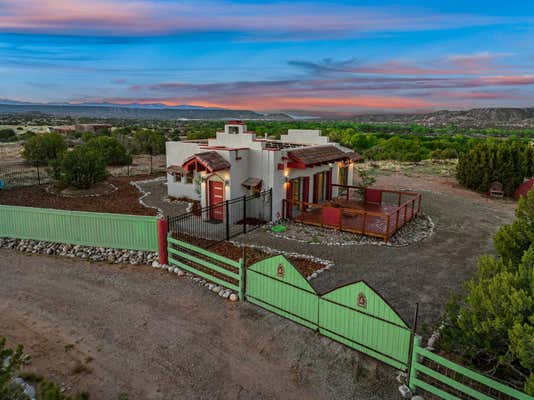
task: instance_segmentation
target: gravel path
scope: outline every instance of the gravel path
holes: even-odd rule
[[[116,400],[120,393],[126,393],[130,399],[382,399],[399,399],[393,370],[294,323],[249,304],[226,302],[190,281],[147,267],[98,264],[48,256],[30,256],[10,250],[0,250],[0,336],[6,336],[11,344],[22,343],[33,358],[32,370],[62,384],[70,392],[88,389],[92,399]]]
[[[166,180],[161,180],[149,181],[137,183],[137,186],[141,188],[141,189],[148,194],[142,198],[143,203],[150,207],[162,210],[164,216],[176,216],[185,213],[188,205],[188,203],[182,202],[175,202],[171,203],[162,200],[168,196],[167,189]]]
[[[422,211],[431,217],[435,225],[435,230],[431,238],[403,247],[391,247],[372,245],[329,246],[322,243],[305,243],[273,237],[270,233],[260,230],[243,237],[236,238],[242,242],[253,243],[283,250],[312,255],[335,262],[335,267],[310,282],[321,293],[350,282],[363,279],[385,297],[388,302],[401,314],[408,323],[412,322],[416,302],[420,303],[419,333],[427,334],[438,320],[446,302],[449,300],[451,291],[458,289],[464,281],[474,273],[476,268],[476,260],[480,254],[493,252],[492,236],[500,226],[511,221],[513,217],[512,207],[505,208],[466,197],[455,196],[447,193],[423,193]]]

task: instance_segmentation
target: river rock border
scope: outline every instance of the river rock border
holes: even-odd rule
[[[78,258],[93,262],[106,262],[112,264],[151,265],[153,261],[157,260],[158,256],[157,252],[129,250],[125,249],[116,249],[101,247],[95,247],[51,242],[34,240],[7,238],[0,238],[0,248],[5,248],[33,254],[52,255],[73,258]]]
[[[289,228],[286,232],[278,233],[271,230],[273,223],[270,223],[264,228],[268,234],[277,238],[315,245],[338,246],[369,245],[392,247],[405,247],[432,237],[435,230],[435,225],[430,216],[421,213],[413,220],[404,226],[387,242],[382,239],[369,236],[365,236],[336,230],[287,221],[282,224]]]
[[[110,190],[103,193],[99,193],[82,195],[76,195],[62,194],[61,192],[57,192],[52,189],[54,189],[54,185],[49,185],[45,187],[45,191],[50,194],[61,197],[70,198],[84,198],[97,197],[111,194],[118,190],[118,187],[112,183],[108,182],[104,182],[110,186],[112,186]]]

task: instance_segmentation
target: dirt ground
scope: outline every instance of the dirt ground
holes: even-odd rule
[[[379,175],[375,186],[380,188],[413,189],[423,193],[422,211],[430,217],[435,225],[435,231],[429,239],[403,247],[392,247],[371,245],[326,246],[321,244],[305,243],[276,238],[263,230],[258,230],[238,240],[244,243],[251,243],[315,256],[333,261],[336,267],[310,282],[318,292],[323,293],[341,285],[363,279],[383,296],[404,318],[408,323],[412,323],[416,303],[420,303],[418,332],[426,337],[437,324],[452,291],[458,290],[462,285],[476,270],[476,260],[480,254],[493,254],[493,235],[499,227],[512,221],[516,203],[511,201],[488,199],[483,196],[461,188],[449,178],[425,177],[408,177],[398,174]]]
[[[22,187],[4,190],[0,190],[0,204],[22,206],[48,208],[66,210],[100,212],[139,215],[157,215],[157,210],[145,207],[138,202],[141,194],[137,188],[129,182],[155,178],[156,176],[148,176],[125,177],[110,177],[106,181],[116,186],[119,189],[104,195],[92,197],[66,197],[47,192],[47,185]]]
[[[61,384],[70,393],[88,389],[92,400],[116,400],[121,392],[132,399],[399,399],[393,370],[295,323],[247,303],[231,303],[195,284],[190,280],[147,267],[120,267],[55,257],[25,255],[9,250],[0,250],[0,336],[6,336],[10,344],[21,343],[34,360],[29,369]]]

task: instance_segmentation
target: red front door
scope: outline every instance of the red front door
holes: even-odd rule
[[[223,204],[224,198],[224,186],[223,182],[217,181],[209,181],[208,192],[209,198],[210,214],[210,218],[216,220],[224,220],[224,208]]]

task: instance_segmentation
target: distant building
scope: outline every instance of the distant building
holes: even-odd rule
[[[86,132],[95,133],[102,129],[111,129],[113,125],[107,124],[77,124],[75,125],[65,125],[61,126],[49,127],[50,132],[53,132],[62,134],[66,134],[74,132],[80,132],[84,133]]]
[[[265,190],[272,189],[272,214],[270,219],[282,214],[283,199],[314,203],[328,200],[337,195],[338,188],[334,184],[348,185],[352,182],[353,162],[360,158],[356,153],[335,143],[330,143],[327,137],[321,136],[320,130],[289,130],[287,135],[282,135],[280,140],[271,140],[264,138],[257,138],[254,132],[247,131],[246,125],[239,121],[228,121],[223,132],[217,132],[215,139],[166,142],[166,148],[168,183],[168,195],[176,197],[186,197],[200,200],[202,206],[207,206]],[[215,212],[212,219],[222,219],[223,215]]]

